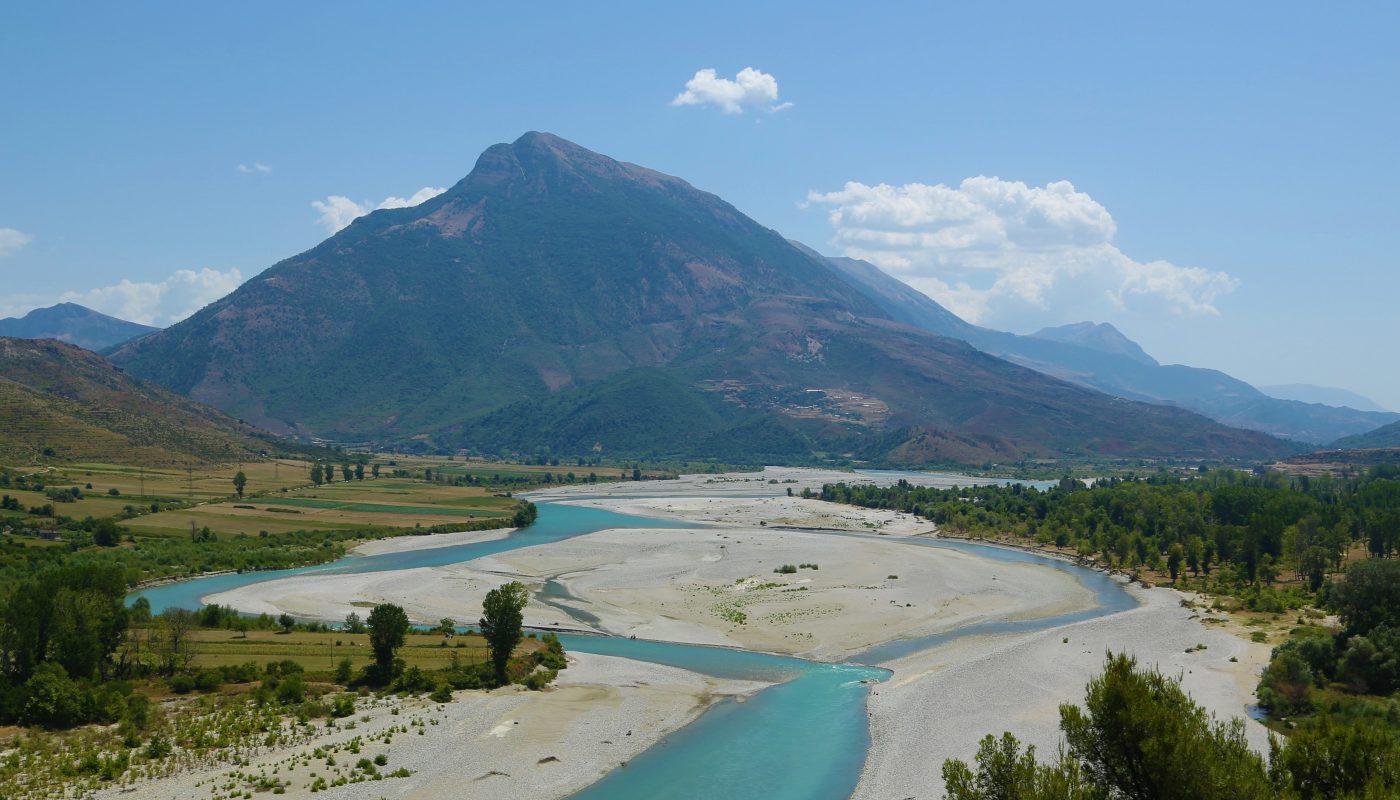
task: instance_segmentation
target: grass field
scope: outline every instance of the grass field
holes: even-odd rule
[[[51,530],[36,537],[27,533],[13,537],[14,543],[50,544],[54,538],[69,538],[68,531],[94,528],[83,520],[112,518],[138,542],[154,539],[180,540],[208,527],[216,539],[313,531],[343,536],[373,528],[379,536],[389,529],[443,528],[460,522],[464,527],[512,517],[520,503],[506,494],[546,483],[605,481],[631,476],[631,470],[620,467],[499,463],[440,456],[327,452],[321,463],[334,466],[335,480],[312,485],[313,462],[291,459],[233,462],[188,468],[156,468],[104,463],[0,465],[10,485],[0,490],[19,502],[20,511],[0,511],[0,528]],[[78,489],[81,498],[62,503],[33,488],[40,483],[44,490]],[[363,479],[344,480],[342,466],[346,463],[364,463]],[[192,554],[179,554],[180,563],[216,567]],[[237,497],[233,477],[241,470],[246,478],[243,497]],[[52,505],[54,516],[30,515],[29,509]],[[155,569],[151,574],[163,574],[169,570]]]
[[[242,499],[213,503],[141,516],[126,523],[135,533],[153,536],[187,535],[192,521],[199,528],[207,526],[220,535],[276,533],[298,530],[347,530],[369,526],[424,527],[483,518],[506,517],[513,513],[515,501],[479,487],[445,485],[405,479],[368,479],[264,493]]]
[[[372,661],[367,635],[341,632],[315,633],[299,631],[287,634],[268,631],[251,631],[245,636],[239,632],[220,630],[199,630],[193,633],[196,655],[193,666],[197,668],[243,664],[251,661],[260,665],[287,660],[295,661],[310,673],[330,673],[342,659],[349,658],[357,671]],[[408,666],[417,666],[426,670],[448,667],[454,654],[464,664],[480,663],[488,659],[484,639],[477,635],[460,635],[448,638],[438,634],[409,634],[399,653]],[[529,653],[543,646],[537,639],[525,638],[516,653]]]

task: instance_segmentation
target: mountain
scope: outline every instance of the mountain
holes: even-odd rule
[[[919,292],[868,263],[846,258],[829,258],[828,262],[849,285],[864,290],[888,316],[940,335],[962,339],[978,349],[1052,376],[1123,398],[1190,409],[1230,426],[1258,431],[1316,445],[1399,420],[1400,415],[1271,398],[1249,384],[1220,371],[1179,365],[1162,365],[1111,326],[1082,323],[1023,336],[970,325]]]
[[[99,351],[158,330],[152,327],[115,318],[73,303],[60,303],[51,307],[36,309],[22,317],[0,319],[0,336],[30,339],[55,339],[95,351]]]
[[[1400,448],[1400,422],[1395,422],[1362,434],[1354,435],[1337,440],[1328,445],[1328,449],[1365,449],[1388,448]]]
[[[1361,411],[1388,413],[1388,410],[1366,397],[1345,389],[1307,384],[1288,384],[1282,385],[1258,386],[1259,390],[1270,397],[1307,403],[1351,408]]]
[[[90,350],[50,339],[0,338],[0,455],[7,463],[28,462],[44,455],[70,461],[103,461],[152,466],[230,460],[240,453],[252,453],[275,446],[246,425],[221,413],[155,385],[133,379]]]
[[[1124,356],[1140,363],[1151,366],[1159,366],[1158,362],[1144,351],[1139,345],[1122,334],[1117,328],[1107,323],[1096,323],[1086,321],[1062,326],[1045,328],[1031,335],[1032,337],[1071,344],[1105,353]]]
[[[885,312],[888,302],[839,277],[832,265],[678,178],[608,158],[549,134],[532,133],[485,150],[469,175],[446,192],[415,207],[372,212],[305,253],[280,262],[183,322],[118,348],[111,357],[130,371],[271,429],[344,441],[406,443],[489,452],[547,452],[785,461],[844,457],[903,463],[1008,461],[1064,456],[1262,457],[1294,449],[1267,436],[1230,429],[1188,412],[1112,398],[994,358],[958,340],[933,335]]]

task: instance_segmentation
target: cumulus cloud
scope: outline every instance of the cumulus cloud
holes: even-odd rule
[[[238,171],[245,174],[256,173],[268,174],[272,172],[272,168],[261,162],[254,162],[252,165],[240,163],[237,167]]]
[[[748,66],[738,72],[734,80],[719,77],[715,69],[700,69],[686,84],[684,90],[671,101],[672,106],[696,105],[700,106],[713,105],[730,114],[739,114],[749,109],[777,112],[793,106],[790,102],[779,103],[779,88],[774,76]]]
[[[845,255],[870,261],[973,322],[1016,329],[1088,318],[1098,319],[1152,310],[1181,314],[1217,314],[1216,300],[1234,290],[1239,282],[1225,273],[1162,261],[1138,262],[1112,244],[1117,225],[1106,208],[1065,180],[1037,186],[978,175],[954,187],[914,183],[897,186],[848,182],[840,191],[808,193],[808,203],[828,207],[836,244]]]
[[[116,317],[139,323],[164,327],[181,320],[236,289],[243,281],[239,269],[224,271],[205,268],[198,270],[179,270],[160,282],[136,282],[125,279],[116,284],[83,291],[68,291],[56,299],[60,302],[74,302]]]
[[[328,234],[334,234],[349,225],[354,219],[379,209],[404,208],[418,205],[445,192],[446,188],[436,187],[423,187],[408,198],[390,196],[377,204],[356,202],[345,196],[332,195],[323,200],[312,201],[311,206],[319,212],[318,223],[324,227]]]
[[[11,228],[0,228],[0,257],[13,255],[32,241],[32,237],[19,230]]]

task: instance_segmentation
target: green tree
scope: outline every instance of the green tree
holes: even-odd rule
[[[1275,741],[1271,758],[1271,773],[1276,785],[1300,800],[1313,800],[1391,798],[1400,795],[1400,740],[1393,729],[1380,720],[1362,717],[1339,721],[1324,715],[1316,721],[1295,730],[1281,746]]]
[[[93,543],[102,547],[116,547],[120,542],[121,531],[112,519],[103,519],[97,522],[93,530]]]
[[[247,479],[246,474],[240,470],[235,475],[232,480],[237,496],[241,499],[244,495]]]
[[[85,721],[83,696],[78,687],[58,664],[49,663],[41,666],[23,686],[24,701],[19,720],[22,724],[56,728],[67,728]]]
[[[365,625],[358,613],[352,611],[347,616],[345,620],[344,627],[347,632],[355,634],[365,633]]]
[[[323,468],[319,462],[312,465],[310,477],[313,484],[318,486],[325,482]]]
[[[343,463],[341,466],[341,473],[344,481],[348,481],[352,480],[354,474],[351,466],[347,463]]]
[[[1090,785],[1115,788],[1112,796],[1132,800],[1210,800],[1225,797],[1247,800],[1273,797],[1263,760],[1248,747],[1243,721],[1237,718],[1225,723],[1217,721],[1180,689],[1179,682],[1154,670],[1139,670],[1133,657],[1109,654],[1103,674],[1088,683],[1084,707],[1061,705],[1060,716],[1069,756],[1079,762]]]
[[[1167,562],[1170,575],[1173,583],[1177,581],[1180,571],[1181,566],[1185,556],[1185,551],[1183,547],[1180,543],[1175,543],[1169,548]]]
[[[1076,762],[1070,761],[1051,766],[1037,764],[1033,745],[1021,751],[1019,742],[1009,731],[999,740],[989,734],[981,741],[977,755],[975,772],[960,760],[949,760],[944,763],[942,772],[948,800],[1098,800],[1108,793],[1085,782]]]
[[[481,632],[488,646],[494,673],[498,683],[504,684],[508,681],[507,666],[512,653],[523,637],[523,611],[528,601],[528,592],[522,583],[512,581],[488,592],[483,603],[483,615],[480,620]]]
[[[1330,604],[1337,612],[1348,634],[1365,635],[1382,624],[1400,628],[1400,560],[1384,559],[1367,559],[1351,564],[1346,571],[1344,580],[1334,583],[1330,596]]]
[[[364,481],[365,469],[363,463],[357,463],[354,467],[354,475],[356,480],[360,481]]]
[[[396,671],[395,657],[398,649],[404,644],[410,625],[406,612],[399,606],[391,604],[381,604],[374,607],[368,617],[367,624],[374,662],[371,677],[376,683],[387,683],[392,680]]]
[[[372,477],[378,479],[380,472],[380,465],[377,463],[371,465],[371,473]]]
[[[158,660],[158,669],[162,674],[171,675],[189,665],[195,657],[192,635],[197,623],[194,613],[184,609],[168,608],[159,615],[157,632],[152,641],[152,645]]]

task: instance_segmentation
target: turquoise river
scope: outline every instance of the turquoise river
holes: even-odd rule
[[[588,635],[562,635],[566,649],[669,665],[725,679],[759,680],[777,683],[742,702],[719,702],[694,722],[669,735],[641,755],[573,796],[576,800],[646,800],[713,797],[729,800],[836,800],[850,796],[860,776],[870,741],[865,702],[871,685],[885,679],[889,672],[874,665],[963,637],[1039,630],[1132,608],[1134,601],[1116,582],[1104,574],[1027,552],[954,541],[884,538],[917,546],[958,549],[1003,562],[1032,562],[1071,574],[1096,594],[1097,607],[1084,612],[1029,620],[980,622],[927,637],[897,640],[873,648],[847,663],[835,664],[745,650]],[[146,596],[154,613],[170,607],[199,608],[204,596],[251,584],[301,574],[354,573],[448,565],[518,548],[543,545],[605,529],[695,527],[693,523],[625,515],[595,508],[541,501],[536,524],[498,540],[367,556],[349,556],[328,564],[283,571],[219,575],[147,588],[130,597]],[[813,535],[861,535],[815,531]]]

